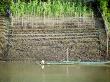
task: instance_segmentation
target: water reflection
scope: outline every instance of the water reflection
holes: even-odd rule
[[[44,65],[41,65],[41,68],[44,69]]]
[[[7,64],[0,63],[0,82],[11,82],[10,72],[9,69],[10,71],[10,66]]]
[[[73,65],[49,65],[51,66],[45,65],[44,67],[44,65],[28,64],[9,63],[1,63],[0,66],[0,82],[110,82],[110,66],[89,66]]]

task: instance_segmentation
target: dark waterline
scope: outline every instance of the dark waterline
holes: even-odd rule
[[[34,64],[26,64],[10,63],[0,63],[0,82],[110,82],[110,66],[96,66],[90,65],[92,66],[85,65],[87,66],[81,65],[47,65],[43,66]]]

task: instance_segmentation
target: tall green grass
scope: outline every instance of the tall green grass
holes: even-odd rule
[[[76,17],[83,16],[88,17],[86,16],[91,16],[91,14],[92,10],[88,8],[80,2],[62,1],[64,0],[48,0],[48,2],[41,2],[40,0],[38,1],[39,0],[32,1],[28,3],[22,2],[20,0],[16,3],[12,2],[11,7],[10,6],[12,13],[12,15],[15,16],[19,16],[30,15],[39,16],[54,17],[70,16],[72,16]]]

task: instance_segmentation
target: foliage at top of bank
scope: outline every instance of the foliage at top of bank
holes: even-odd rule
[[[5,15],[6,15],[6,11],[8,7],[9,9],[9,5],[10,6],[12,1],[10,0],[0,0],[0,14]]]
[[[106,14],[104,15],[108,17],[109,15],[109,23],[110,21],[110,10],[109,6],[110,4],[107,3],[110,2],[110,0],[100,0],[100,6],[103,12],[103,14]]]
[[[63,16],[76,16],[74,17],[81,16],[91,16],[91,14],[93,11],[81,2],[84,0],[76,1],[78,0],[47,0],[47,2],[44,1],[46,0],[0,0],[0,14],[5,15],[5,17],[7,13],[7,9],[9,10],[10,8],[10,12],[11,12],[13,16],[21,16],[31,14],[29,15],[42,16],[49,16],[47,17],[56,16],[54,17],[58,16],[56,17]],[[101,9],[104,15],[107,19],[107,20],[110,24],[110,0],[97,0],[100,4]]]
[[[40,0],[34,0],[27,3],[28,2],[18,0],[18,2],[14,3],[13,1],[12,3],[10,8],[11,8],[12,15],[15,16],[22,16],[27,15],[42,16],[40,17],[44,16],[51,17],[55,16],[53,17],[66,16],[74,16],[76,17],[79,16],[77,17],[82,16],[87,16],[85,17],[90,16],[92,15],[90,14],[92,11],[92,10],[80,2],[75,2],[63,0],[48,0],[47,2],[43,1],[43,2]]]
[[[108,22],[109,28],[110,29],[110,0],[98,0],[100,4],[100,7],[104,16],[106,21]],[[110,30],[109,30],[109,31],[110,31]]]

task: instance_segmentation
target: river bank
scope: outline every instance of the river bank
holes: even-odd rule
[[[30,63],[40,65],[110,65],[110,61],[101,61],[97,62],[99,61],[95,62],[91,62],[87,61],[89,62],[79,61],[60,61],[62,62],[58,61],[60,62],[52,61],[46,61],[43,63],[42,63],[39,61],[0,61],[0,63],[17,63],[15,64],[24,63]]]

